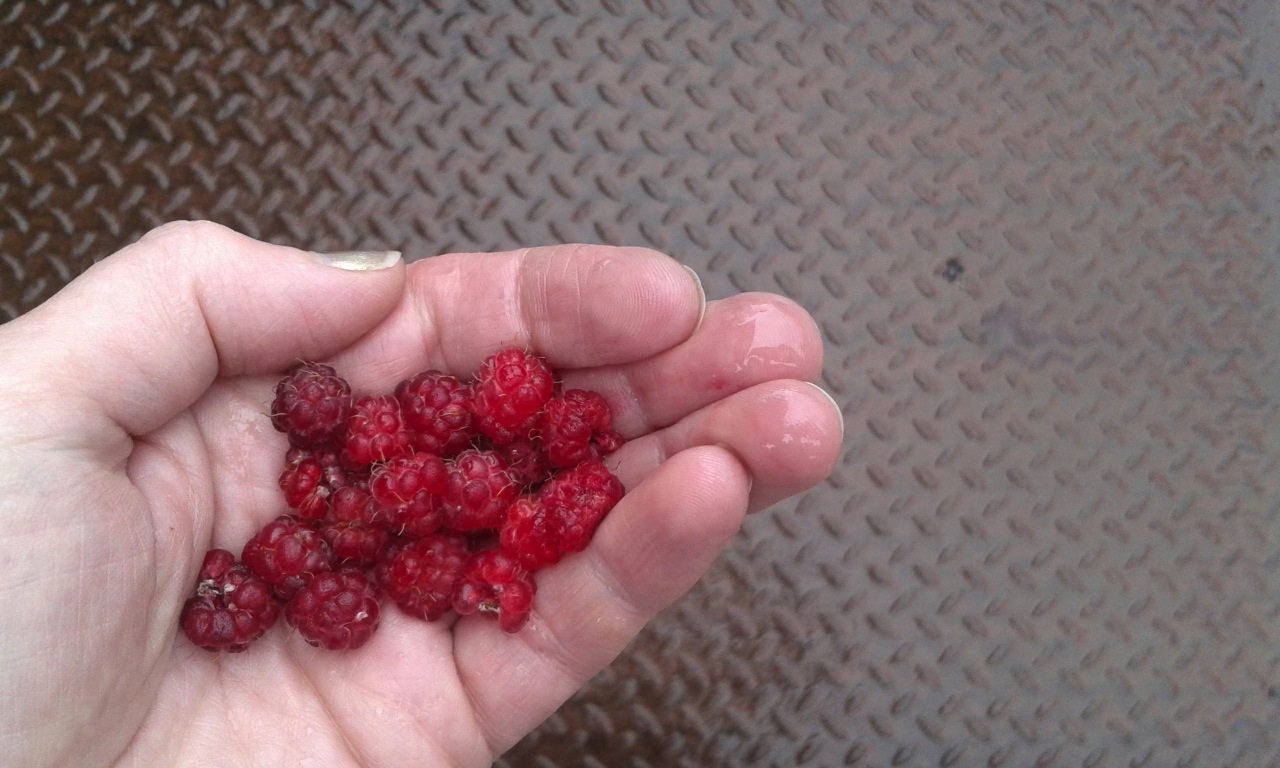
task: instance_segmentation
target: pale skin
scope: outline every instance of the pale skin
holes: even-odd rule
[[[748,293],[705,304],[696,280],[674,260],[650,250],[558,245],[500,254],[450,255],[366,272],[323,266],[303,251],[262,243],[205,222],[164,226],[88,271],[44,304],[0,329],[0,643],[0,752],[16,766],[297,765],[354,766],[486,766],[523,737],[622,651],[650,619],[689,590],[737,531],[745,515],[803,491],[830,474],[843,436],[839,411],[816,386],[823,349],[815,324],[799,306],[777,295]],[[332,361],[358,392],[387,392],[399,379],[430,367],[468,375],[487,355],[508,344],[533,348],[563,372],[566,385],[594,389],[606,396],[629,443],[608,461],[629,491],[586,550],[541,573],[533,614],[525,630],[510,636],[481,616],[428,624],[385,606],[381,626],[367,645],[351,653],[315,650],[282,623],[242,654],[214,654],[194,647],[176,628],[204,552],[215,545],[239,553],[245,539],[284,508],[276,482],[287,441],[268,424],[271,387],[297,359]]]

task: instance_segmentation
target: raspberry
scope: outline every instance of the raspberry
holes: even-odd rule
[[[394,389],[414,450],[446,457],[451,456],[466,448],[470,442],[478,433],[473,416],[469,408],[472,395],[470,388],[455,378],[430,369],[402,382]]]
[[[444,497],[444,503],[449,525],[456,531],[465,532],[498,528],[508,509],[518,496],[518,488],[511,478],[502,459],[495,452],[468,449],[457,456],[451,466]]]
[[[420,494],[441,494],[445,489],[448,477],[448,470],[444,462],[439,456],[426,453],[415,453],[408,456],[402,456],[374,469],[370,479],[370,491],[374,499],[383,507],[392,507],[412,501]]]
[[[504,446],[515,442],[532,439],[535,435],[539,426],[540,414],[534,414],[514,427],[510,428],[499,425],[489,416],[481,411],[476,411],[477,427],[493,446]]]
[[[187,637],[196,645],[210,651],[242,652],[276,622],[280,609],[271,594],[270,587],[243,565],[235,562],[234,554],[226,550],[212,549],[206,553],[199,573],[195,596],[187,600],[182,610],[180,624]]]
[[[600,460],[623,444],[605,399],[586,390],[561,390],[544,358],[512,347],[489,357],[470,384],[433,369],[399,382],[394,394],[353,397],[346,382],[329,366],[303,362],[276,386],[271,422],[291,443],[278,482],[291,512],[268,523],[245,544],[240,563],[226,550],[212,550],[206,557],[195,593],[184,605],[179,623],[194,643],[210,650],[241,651],[276,621],[281,610],[308,643],[332,649],[356,648],[367,642],[379,621],[379,595],[383,590],[409,615],[435,621],[452,610],[464,615],[480,612],[495,618],[503,631],[516,632],[529,620],[536,591],[533,573],[587,547],[601,521],[624,494],[624,488]]]
[[[362,522],[370,525],[377,506],[367,488],[357,484],[338,489],[333,495],[332,516],[337,522]]]
[[[378,561],[368,572],[370,577],[376,585],[386,590],[390,574],[390,567],[397,555],[411,542],[391,536],[381,553]]]
[[[389,596],[407,613],[431,621],[440,618],[451,609],[455,591],[470,551],[465,537],[454,535],[430,535],[407,545],[392,558],[381,583]]]
[[[389,537],[385,530],[356,522],[329,522],[319,531],[330,548],[336,561],[344,565],[351,564],[362,566],[372,566],[377,563],[386,547]]]
[[[441,497],[423,491],[412,501],[393,507],[377,506],[376,516],[374,522],[393,534],[408,539],[417,539],[437,531],[444,524],[446,516]]]
[[[349,485],[356,484],[363,480],[367,482],[368,476],[367,469],[353,462],[343,449],[314,450],[311,455],[323,468],[321,483],[326,486],[332,492]]]
[[[271,419],[276,429],[287,434],[291,445],[303,448],[319,447],[340,437],[351,409],[351,394],[349,386],[330,366],[312,363],[302,363],[292,369],[286,377],[276,386]]]
[[[310,449],[299,448],[291,446],[285,453],[285,468],[296,467],[302,460],[315,459],[318,453]]]
[[[454,610],[463,616],[478,612],[497,617],[501,630],[510,633],[518,632],[528,620],[536,590],[536,586],[530,573],[511,556],[499,550],[473,553],[466,562],[453,603]]]
[[[535,498],[513,506],[500,532],[502,547],[518,559],[525,567],[533,569],[557,562],[566,554],[582,551],[589,543],[601,521],[623,496],[624,489],[620,481],[598,460],[589,460],[573,468],[563,471],[546,483]]]
[[[309,644],[332,650],[359,648],[371,637],[379,623],[379,607],[376,588],[369,578],[358,572],[345,570],[319,574],[302,587],[285,606],[285,618]]]
[[[558,539],[561,523],[558,515],[550,514],[547,507],[535,497],[521,497],[511,507],[500,531],[500,542],[502,550],[514,557],[523,567],[533,570],[558,562],[566,553],[562,548]]]
[[[370,491],[375,506],[370,515],[367,511],[364,518],[372,524],[380,526],[395,534],[411,538],[418,538],[436,531],[444,521],[444,513],[440,497],[446,486],[448,471],[443,460],[434,454],[414,453],[375,467],[370,478]]]
[[[309,457],[296,460],[291,466],[288,462],[279,479],[279,486],[283,490],[286,503],[289,507],[297,512],[300,518],[310,520],[323,519],[328,511],[331,491],[328,485],[323,483],[325,471],[318,460]]]
[[[617,450],[625,441],[612,427],[612,414],[604,398],[597,393],[585,390],[571,389],[550,399],[544,407],[539,427],[543,448],[551,465],[558,468],[571,467],[589,459],[597,459]]]
[[[547,483],[537,497],[523,497],[513,504],[500,531],[501,546],[525,567],[534,570],[557,562],[566,554],[582,551],[589,543],[601,521],[623,495],[623,485],[597,460],[592,460],[560,474]]]
[[[279,599],[288,600],[316,574],[332,570],[332,554],[327,543],[315,529],[293,517],[284,515],[270,522],[246,543],[242,555],[243,562],[255,575],[271,586]]]
[[[525,488],[532,488],[538,486],[550,477],[551,470],[540,440],[530,439],[517,440],[497,448],[497,452],[507,465],[509,475],[516,484]]]
[[[497,444],[504,444],[524,436],[536,425],[538,413],[553,394],[554,384],[551,370],[542,358],[519,349],[512,348],[503,350],[487,359],[483,364],[477,380],[471,406],[478,428]]]
[[[286,453],[285,468],[280,477],[279,484],[284,493],[286,504],[298,513],[298,517],[312,521],[323,520],[330,510],[335,492],[350,485],[357,485],[367,480],[367,471],[349,469],[343,466],[340,452],[332,449],[307,450],[292,448]]]
[[[347,424],[347,434],[345,449],[350,459],[359,465],[368,465],[388,460],[409,452],[410,448],[408,436],[404,428],[398,401],[391,395],[357,397],[353,402]]]
[[[540,500],[548,506],[562,506],[573,511],[580,516],[584,515],[602,518],[624,495],[625,490],[622,484],[600,460],[588,460],[572,468],[562,471],[543,486],[538,495]]]

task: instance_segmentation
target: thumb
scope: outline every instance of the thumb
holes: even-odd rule
[[[363,335],[391,311],[403,294],[404,270],[397,252],[322,255],[264,243],[209,222],[175,222],[152,231],[137,242],[97,264],[36,309],[0,329],[0,376],[8,379],[0,389],[57,393],[59,398],[81,398],[133,436],[150,432],[196,401],[218,376],[278,372],[299,359],[324,359]]]

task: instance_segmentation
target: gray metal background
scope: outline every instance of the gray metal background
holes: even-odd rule
[[[0,320],[32,308],[91,262],[164,220],[205,216],[266,239],[319,249],[394,246],[413,256],[567,241],[643,244],[667,251],[700,270],[713,298],[748,289],[785,292],[817,316],[828,344],[824,383],[844,406],[848,436],[838,470],[823,488],[757,516],[696,591],[657,621],[623,657],[503,760],[505,766],[1247,766],[1279,764],[1277,475],[1280,367],[1275,88],[1266,78],[1280,72],[1279,10],[1270,2],[623,0],[437,1],[425,3],[0,2]]]

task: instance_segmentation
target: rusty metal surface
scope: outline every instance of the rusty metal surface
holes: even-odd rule
[[[501,761],[506,766],[1144,766],[1280,765],[1277,434],[1280,430],[1275,138],[1278,11],[1268,2],[1136,2],[571,0],[424,3],[0,3],[0,320],[21,314],[91,263],[165,219],[211,217],[258,237],[319,249],[394,246],[413,256],[565,241],[642,244],[666,250],[700,270],[713,297],[752,289],[786,292],[816,314],[828,343],[825,383],[843,405],[849,435],[839,468],[826,486],[756,517],[696,591],[651,626],[623,657]]]

